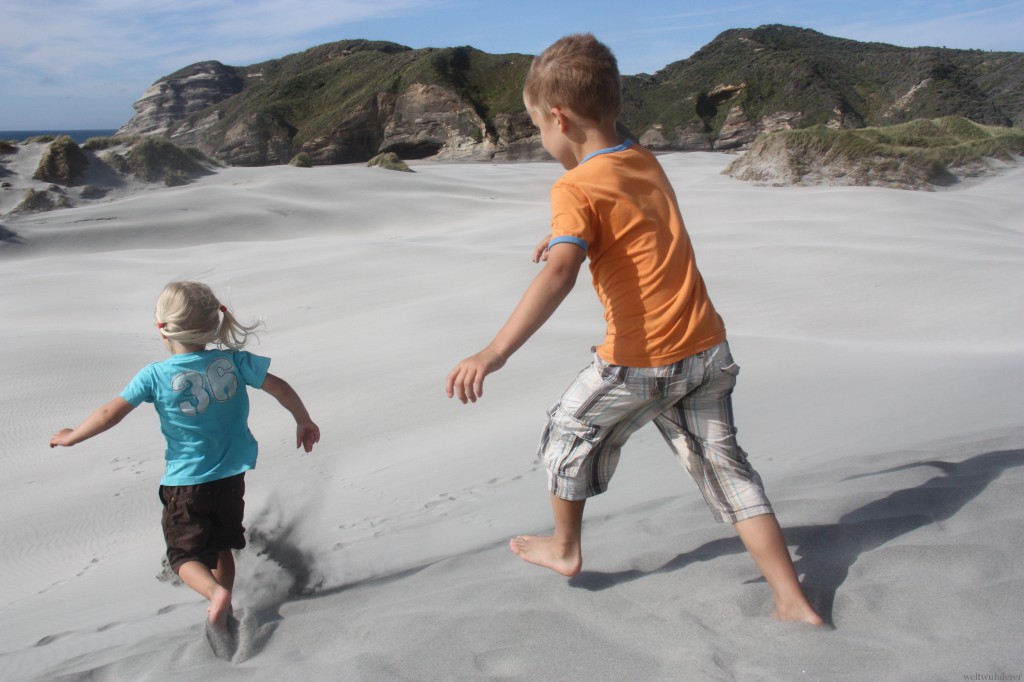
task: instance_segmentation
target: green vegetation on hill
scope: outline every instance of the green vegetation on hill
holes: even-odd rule
[[[1024,154],[1024,130],[979,125],[960,117],[945,117],[932,120],[920,119],[897,125],[848,130],[838,130],[819,125],[805,130],[783,131],[771,134],[782,138],[791,152],[816,156],[827,159],[831,157],[856,158],[899,158],[923,163],[954,167],[979,162],[988,157],[1011,162],[1014,155]]]
[[[342,41],[321,46],[277,60],[246,67],[247,86],[241,93],[215,105],[219,122],[203,136],[206,145],[217,148],[229,143],[229,131],[241,121],[250,122],[268,138],[277,137],[288,140],[292,148],[301,148],[304,143],[326,133],[357,130],[353,143],[366,158],[376,153],[378,121],[373,117],[382,97],[397,97],[414,83],[443,85],[450,88],[469,102],[485,122],[493,128],[493,115],[503,111],[522,110],[521,95],[522,80],[531,58],[524,55],[492,55],[467,47],[415,50],[391,43],[367,41]]]
[[[364,161],[383,151],[396,151],[405,158],[418,158],[446,151],[450,159],[504,153],[508,159],[527,158],[540,147],[525,112],[520,93],[532,57],[521,54],[489,54],[468,46],[415,49],[389,42],[346,39],[243,68],[202,61],[165,78],[167,95],[149,95],[132,130],[166,130],[166,136],[183,146],[195,146],[228,163],[246,165],[287,163],[304,151],[312,164]],[[931,47],[909,48],[835,38],[808,29],[770,25],[725,31],[689,58],[670,64],[655,74],[624,75],[622,125],[650,146],[661,149],[747,149],[761,130],[811,127],[824,124],[846,128],[888,125],[923,118],[958,115],[987,125],[1024,126],[1024,58],[1020,52],[988,52]]]
[[[840,130],[821,125],[801,130],[781,131],[764,135],[758,139],[751,150],[731,164],[726,172],[741,179],[767,181],[777,184],[833,184],[882,185],[904,188],[926,188],[930,185],[952,185],[964,176],[981,175],[991,172],[990,160],[1012,163],[1024,152],[1024,130],[980,125],[961,117],[943,117],[936,119],[920,119],[893,126]]]
[[[811,127],[841,114],[857,125],[885,125],[939,115],[959,115],[981,123],[1006,126],[1024,124],[1024,61],[1019,53],[900,47],[878,43],[866,43],[827,36],[811,30],[775,25],[726,31],[689,58],[669,65],[655,74],[623,78],[626,107],[624,122],[633,129],[643,130],[656,123],[668,127],[704,126],[713,135],[720,129],[730,107],[739,105],[752,122],[779,111],[798,112],[802,115],[797,127]],[[734,86],[716,96],[715,90],[723,85]]]

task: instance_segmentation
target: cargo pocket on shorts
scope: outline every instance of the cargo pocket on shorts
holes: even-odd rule
[[[547,469],[554,475],[571,478],[576,476],[597,443],[601,432],[601,427],[583,422],[567,412],[558,404],[549,411],[549,421],[544,437],[542,459]]]
[[[740,366],[736,363],[730,355],[724,358],[723,358],[720,364],[721,373],[725,375],[724,379],[730,387],[735,387],[740,370]]]

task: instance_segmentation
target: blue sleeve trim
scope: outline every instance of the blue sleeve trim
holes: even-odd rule
[[[559,243],[568,243],[573,244],[581,248],[586,252],[588,248],[588,245],[586,241],[580,238],[571,236],[560,236],[552,239],[550,241],[547,248],[549,250],[553,246]]]

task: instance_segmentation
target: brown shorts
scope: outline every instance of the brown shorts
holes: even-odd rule
[[[162,524],[167,550],[168,561],[176,574],[182,565],[189,561],[199,561],[211,569],[216,568],[219,551],[229,549],[243,549],[246,544],[242,522],[244,511],[244,473],[227,478],[190,486],[159,486],[159,496],[163,505]]]

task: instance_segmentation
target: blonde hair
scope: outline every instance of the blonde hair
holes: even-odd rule
[[[177,281],[165,286],[158,299],[155,313],[157,322],[163,335],[169,339],[187,345],[204,346],[211,343],[234,350],[240,350],[259,325],[258,321],[250,326],[243,325],[219,301],[208,285],[192,281]]]
[[[610,49],[591,34],[568,35],[558,40],[533,60],[524,84],[524,99],[529,107],[544,109],[557,106],[565,106],[581,116],[597,121],[603,121],[608,117],[617,118],[622,107],[621,83],[616,59]]]

